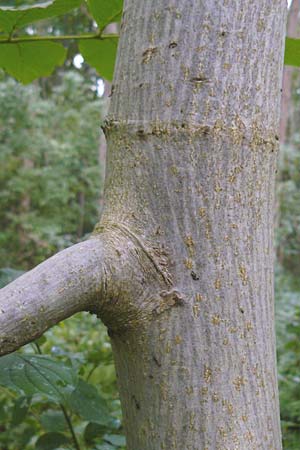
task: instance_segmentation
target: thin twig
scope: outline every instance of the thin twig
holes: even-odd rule
[[[114,39],[118,39],[119,36],[116,34],[107,34],[103,35],[95,34],[87,34],[83,35],[67,35],[51,36],[53,35],[45,36],[23,36],[11,38],[6,36],[5,37],[1,36],[0,39],[0,44],[14,44],[30,42],[56,41],[77,40],[90,40],[94,39],[101,40]]]
[[[76,450],[81,450],[73,427],[70,417],[63,404],[60,404],[60,407],[64,415],[66,421],[68,425]]]

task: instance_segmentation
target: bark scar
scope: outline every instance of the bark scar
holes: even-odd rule
[[[94,230],[94,233],[102,232],[110,228],[114,228],[121,232],[128,238],[137,245],[137,247],[141,248],[146,257],[149,259],[159,275],[162,277],[165,283],[168,287],[172,287],[173,283],[171,276],[167,270],[161,267],[166,264],[160,264],[156,259],[149,248],[147,248],[139,237],[130,230],[127,226],[122,223],[107,223],[103,224],[97,224]],[[162,256],[164,250],[157,247],[153,249],[153,253],[155,253],[155,255]]]
[[[158,51],[157,47],[150,47],[143,52],[143,57],[142,62],[145,64],[147,64],[153,57],[157,52]]]
[[[156,314],[160,314],[169,309],[173,307],[179,306],[183,306],[184,304],[184,300],[183,296],[178,290],[174,289],[173,289],[169,291],[161,291],[159,295],[160,295],[160,301],[158,306],[154,309],[154,313]]]

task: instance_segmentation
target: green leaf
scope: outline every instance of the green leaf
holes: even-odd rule
[[[8,34],[17,29],[23,28],[26,25],[41,20],[62,15],[73,9],[79,7],[83,0],[56,0],[54,1],[49,1],[39,2],[32,6],[25,6],[17,8],[11,7],[0,7],[0,30]]]
[[[122,15],[123,5],[123,0],[87,0],[88,5],[89,9],[98,25],[101,32],[107,25],[111,23],[120,21]]]
[[[22,396],[18,398],[17,398],[14,405],[12,414],[12,418],[11,425],[14,426],[19,425],[25,418],[27,414],[30,404],[30,398]]]
[[[16,437],[16,448],[19,449],[26,449],[28,448],[27,445],[32,438],[36,435],[36,428],[33,426],[26,426],[22,434],[18,434]]]
[[[93,422],[89,422],[86,427],[84,431],[84,438],[86,442],[86,443],[91,445],[96,439],[104,435],[107,431],[107,426],[105,425],[101,425]]]
[[[38,1],[33,5],[29,3],[23,3],[19,5],[0,5],[0,10],[16,11],[24,11],[28,9],[35,8],[45,8],[52,4],[56,0],[45,0],[43,1]]]
[[[69,440],[65,435],[61,433],[54,432],[52,433],[47,433],[41,436],[36,443],[36,449],[39,450],[52,450],[56,449],[69,442]]]
[[[40,346],[46,343],[47,341],[46,337],[47,336],[43,335],[42,336],[34,341],[34,343]]]
[[[72,410],[74,411],[85,420],[97,423],[102,425],[106,425],[110,423],[112,419],[110,415],[105,401],[99,394],[96,388],[92,385],[80,379],[76,389],[72,393],[69,400],[69,404]]]
[[[56,432],[65,431],[66,427],[66,420],[62,412],[60,411],[53,410],[49,410],[44,412],[41,416],[40,420],[43,427],[46,431],[51,432]]]
[[[50,75],[56,66],[63,64],[66,56],[66,49],[60,44],[52,42],[25,42],[27,43],[0,44],[0,66],[8,73],[20,81],[25,84],[29,83],[37,78]]]
[[[96,445],[95,450],[115,450],[115,446],[113,446],[109,444],[105,443],[105,444]]]
[[[107,434],[103,436],[103,438],[104,440],[117,447],[121,447],[126,445],[126,441],[125,436],[119,435],[109,435]]]
[[[287,65],[299,67],[300,65],[300,39],[295,39],[286,37],[286,42],[284,60],[285,65]]]
[[[5,406],[6,406],[7,402],[7,398],[4,397],[4,400],[1,400],[0,403],[0,424],[1,422],[3,423],[5,422],[7,418],[7,414]]]
[[[81,53],[86,61],[87,62],[98,71],[101,76],[110,81],[112,80],[113,76],[115,62],[118,42],[118,38],[112,38],[108,39],[103,39],[79,40],[79,48]]]
[[[65,402],[65,396],[75,389],[77,382],[76,376],[72,369],[61,362],[49,357],[41,355],[24,355],[17,353],[5,356],[0,359],[0,385],[10,388],[23,395],[30,396],[36,394],[42,394],[51,400]]]

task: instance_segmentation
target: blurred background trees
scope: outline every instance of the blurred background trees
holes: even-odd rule
[[[78,241],[91,231],[99,215],[99,199],[102,180],[100,176],[99,159],[99,133],[103,100],[97,97],[90,84],[82,75],[73,71],[68,71],[61,78],[60,84],[55,85],[47,98],[43,98],[41,88],[33,84],[25,87],[10,79],[0,81],[0,201],[0,265],[26,269],[35,265],[57,251]]]
[[[277,207],[275,236],[277,263],[275,277],[276,321],[279,382],[283,440],[284,450],[295,450],[299,448],[300,438],[300,298],[300,181],[300,74],[299,69],[285,66],[284,71],[280,132],[281,142],[277,181]],[[300,0],[293,0],[290,4],[287,33],[291,37],[299,37],[299,14]]]

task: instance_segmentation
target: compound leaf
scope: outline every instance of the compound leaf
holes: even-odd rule
[[[60,44],[46,41],[44,42],[30,42],[18,43],[0,44],[0,67],[18,80],[25,84],[29,83],[39,77],[50,75],[56,66],[63,64],[66,56],[66,49]]]
[[[87,63],[88,63],[98,71],[101,76],[110,81],[112,80],[113,75],[116,56],[118,42],[118,38],[112,38],[108,39],[101,39],[79,40],[79,47],[80,51]]]

